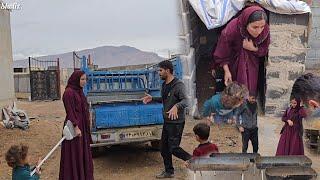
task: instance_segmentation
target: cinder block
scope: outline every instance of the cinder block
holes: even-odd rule
[[[284,33],[276,32],[272,34],[271,35],[271,39],[270,50],[273,50],[273,48],[276,48],[276,50],[280,50],[280,53],[284,54],[288,54],[290,52],[294,52],[298,51],[299,54],[305,47],[306,49],[305,44],[307,41],[307,36],[305,35],[305,31],[301,32],[288,32]]]
[[[320,62],[319,64],[320,60],[320,57],[319,59],[315,59],[311,61],[308,61],[307,65],[306,63],[306,68],[309,69],[318,69],[316,70],[320,69]]]
[[[190,24],[190,20],[189,22],[190,16],[189,16],[190,14],[188,13],[182,13],[182,18],[181,16],[182,20],[182,26],[184,34],[190,33],[189,32],[190,28],[191,30]]]
[[[316,38],[320,37],[320,27],[314,27],[315,35],[315,37],[318,37]]]
[[[186,0],[179,0],[178,3],[179,1],[178,6],[182,12],[188,12],[189,11],[188,6],[188,1]]]
[[[272,104],[268,103],[270,104],[266,103],[265,108],[265,113],[268,114],[275,114],[276,110],[277,110],[278,106],[277,104]]]
[[[269,56],[269,60],[273,63],[277,63],[286,61],[293,62],[304,63],[306,58],[306,53],[294,54],[293,53],[295,52],[292,52],[292,55],[290,56]]]
[[[276,99],[280,98],[285,95],[288,91],[288,89],[277,89],[273,90],[267,90],[267,98]]]
[[[311,7],[312,16],[315,17],[320,17],[320,8],[318,7]],[[316,1],[318,0],[314,0]]]
[[[185,85],[187,91],[190,92],[191,92],[192,87],[192,83],[190,79],[188,77],[187,79],[185,75],[183,78],[183,81]]]
[[[317,58],[317,50],[315,49],[311,49],[307,51],[306,59],[313,59]]]
[[[318,0],[312,0],[312,4],[311,7],[318,7],[319,9],[320,5],[320,1]]]
[[[311,32],[309,38],[309,42],[313,41],[318,37],[317,34],[318,36],[317,31],[317,27],[313,27],[311,30]]]
[[[270,11],[269,22],[271,25],[276,24],[291,24],[304,25],[308,25],[308,23],[309,15],[307,13],[305,14],[290,15],[282,14],[278,14],[271,12]]]
[[[187,54],[189,50],[189,47],[187,47],[185,39],[185,36],[179,36],[178,47],[179,45],[178,49],[178,53],[181,54]]]
[[[309,43],[309,46],[313,49],[319,49],[320,47],[320,37],[316,39],[315,39]]]
[[[289,75],[288,79],[293,81],[301,75],[302,75],[304,71],[300,70],[296,71],[289,71]]]
[[[183,55],[180,56],[181,60],[181,62],[184,76],[185,75],[190,75],[190,71],[188,65],[187,57]]]
[[[280,71],[270,71],[269,73],[267,69],[267,79],[274,78],[279,78],[280,76]]]
[[[277,13],[270,12],[269,17],[269,21],[270,25],[277,24],[294,24],[295,20],[293,16],[284,15],[280,14],[275,14]]]
[[[319,28],[320,26],[320,16],[314,16],[312,19],[312,27]]]

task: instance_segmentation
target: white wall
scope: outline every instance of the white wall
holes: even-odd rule
[[[3,106],[8,104],[14,97],[14,87],[13,72],[13,68],[12,63],[13,65],[12,47],[11,34],[10,17],[10,13],[8,10],[4,10],[0,9],[0,108],[2,109]],[[1,113],[0,117],[1,119],[2,113],[1,112],[0,115]]]

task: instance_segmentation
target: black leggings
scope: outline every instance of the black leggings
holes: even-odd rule
[[[242,151],[243,153],[247,153],[249,139],[251,141],[253,148],[253,153],[257,153],[258,151],[258,128],[256,127],[257,128],[247,129],[245,128],[243,133],[242,131]]]

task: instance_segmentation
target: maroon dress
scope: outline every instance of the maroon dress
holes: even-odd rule
[[[304,155],[304,148],[302,136],[303,136],[303,129],[302,120],[305,116],[306,118],[306,113],[303,107],[299,106],[295,107],[297,108],[292,108],[292,107],[287,109],[282,118],[282,119],[285,123],[281,131],[281,135],[277,149],[276,155]],[[288,122],[286,121],[291,120],[293,121],[293,126],[289,126]]]
[[[213,54],[215,66],[222,66],[228,64],[232,76],[232,80],[238,82],[247,86],[249,90],[250,95],[255,96],[257,95],[257,86],[259,67],[259,58],[267,55],[270,42],[270,38],[269,27],[267,23],[264,29],[260,35],[256,38],[252,37],[248,32],[246,28],[248,20],[250,15],[256,11],[263,11],[263,9],[258,6],[252,6],[243,10],[241,14],[236,18],[230,21],[221,34],[218,41],[217,46]],[[243,39],[251,39],[256,47],[259,47],[257,52],[250,51],[243,48]]]
[[[68,84],[65,90],[63,97],[63,102],[65,107],[66,113],[66,121],[69,120],[73,123],[74,126],[78,126],[81,131],[82,135],[81,137],[76,137],[72,140],[66,140],[62,142],[60,167],[59,180],[93,180],[93,164],[91,151],[90,147],[90,143],[92,142],[90,131],[89,116],[88,106],[86,98],[80,85],[80,77],[85,73],[81,71],[75,71],[68,80]]]

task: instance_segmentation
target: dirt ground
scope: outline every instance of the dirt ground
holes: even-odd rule
[[[62,101],[36,102],[19,101],[17,104],[19,108],[25,110],[29,116],[35,118],[31,120],[30,129],[25,131],[18,129],[6,129],[0,125],[0,179],[11,179],[11,170],[7,165],[5,161],[5,153],[10,146],[16,144],[23,143],[29,146],[29,152],[31,156],[31,163],[37,162],[38,157],[44,157],[50,150],[60,139],[65,114]],[[162,159],[159,152],[154,150],[147,144],[116,146],[103,150],[94,159],[94,175],[96,180],[119,179],[123,180],[148,179],[154,179],[155,174],[159,173],[163,168]],[[211,138],[218,146],[221,152],[240,152],[241,146],[241,142],[240,135],[235,127],[229,125],[220,127],[214,126],[211,129]],[[43,171],[40,179],[54,180],[58,179],[60,156],[60,147],[42,167]],[[193,136],[192,129],[195,124],[200,121],[188,118],[184,132],[181,146],[186,150],[191,153],[194,148],[197,144]],[[181,160],[174,159],[174,163],[176,172],[176,179],[187,179],[187,171]]]
[[[39,157],[44,157],[57,142],[61,137],[62,126],[65,114],[62,101],[34,102],[20,101],[17,103],[19,108],[25,110],[32,119],[30,129],[25,131],[18,129],[6,129],[0,125],[0,180],[4,180],[11,179],[11,170],[7,165],[5,161],[5,153],[11,145],[22,143],[28,145],[32,163],[36,162]],[[102,150],[94,160],[94,175],[96,180],[120,179],[123,180],[147,180],[154,179],[155,174],[159,173],[163,168],[162,159],[159,152],[154,150],[147,144],[116,146]],[[277,118],[259,117],[259,129],[260,153],[264,155],[274,155],[279,137],[279,130],[283,125]],[[240,152],[241,148],[241,141],[239,132],[232,126],[224,126],[222,127],[212,126],[211,131],[211,140],[218,145],[220,152]],[[41,179],[53,180],[58,179],[60,156],[60,149],[58,149],[42,167],[43,171]],[[193,136],[192,129],[195,124],[200,121],[188,118],[184,132],[181,146],[186,150],[191,153],[194,148],[197,144]],[[174,159],[174,163],[176,172],[176,179],[187,179],[188,173],[181,160]],[[320,171],[320,159],[319,155],[306,149],[306,153],[313,161],[313,166],[319,174]],[[320,75],[320,70],[306,71]]]

